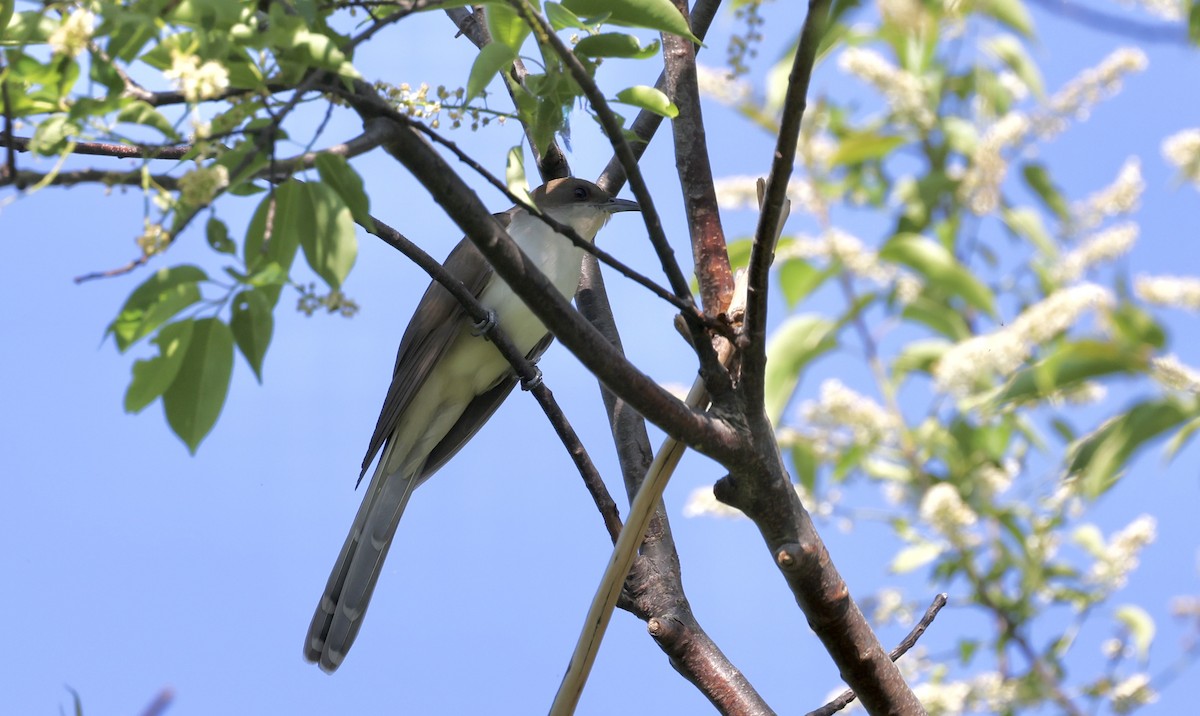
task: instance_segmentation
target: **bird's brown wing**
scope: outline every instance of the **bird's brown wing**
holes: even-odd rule
[[[469,319],[461,304],[439,282],[431,281],[406,329],[399,347],[392,380],[362,464],[361,478],[394,431],[400,418],[458,333]],[[464,237],[454,248],[443,264],[447,271],[462,283],[477,298],[493,277],[494,271],[470,240]],[[510,212],[494,215],[505,229],[511,221]]]

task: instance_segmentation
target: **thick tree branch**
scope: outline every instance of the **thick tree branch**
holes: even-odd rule
[[[794,165],[800,125],[806,106],[806,99],[818,47],[823,35],[830,6],[830,0],[809,0],[808,12],[790,74],[783,105],[780,129],[750,257],[747,307],[744,328],[745,336],[741,387],[748,406],[761,406],[764,400],[765,348],[769,270],[774,258],[775,238],[778,234],[781,211]]]
[[[72,150],[73,154],[122,158],[160,159],[177,160],[187,155],[194,147],[190,144],[183,144],[156,146],[134,145],[110,142],[76,142]],[[22,152],[30,151],[31,137],[4,136],[3,141],[5,146],[11,150]]]

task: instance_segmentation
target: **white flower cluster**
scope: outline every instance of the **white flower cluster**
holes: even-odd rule
[[[1168,21],[1178,21],[1184,18],[1184,5],[1178,0],[1119,0],[1120,4],[1129,7],[1133,7]]]
[[[800,407],[801,418],[819,432],[821,436],[815,442],[826,444],[844,443],[847,439],[854,445],[869,446],[894,442],[899,425],[897,419],[875,401],[849,388],[836,378],[822,382],[817,401],[805,401]]]
[[[1010,709],[1017,698],[1018,681],[1008,680],[999,672],[990,671],[981,673],[965,681],[934,681],[918,684],[912,689],[915,695],[931,716],[947,716],[952,714],[977,713],[999,713]]]
[[[929,108],[924,84],[919,77],[892,64],[877,51],[860,47],[848,47],[839,57],[838,65],[841,70],[859,78],[880,92],[891,109],[898,116],[909,120],[920,127],[931,127],[935,119]]]
[[[1158,701],[1158,694],[1150,685],[1150,680],[1148,675],[1144,673],[1137,673],[1113,686],[1111,694],[1112,705],[1114,713],[1121,714],[1130,713],[1145,705]]]
[[[1139,205],[1145,186],[1140,167],[1140,160],[1135,156],[1127,159],[1113,183],[1107,187],[1093,194],[1073,208],[1072,228],[1078,231],[1086,231],[1098,227],[1106,218],[1133,212]]]
[[[714,187],[718,204],[721,208],[731,210],[758,210],[757,178],[749,176],[734,176],[715,180]],[[816,192],[811,182],[800,178],[793,178],[788,182],[787,197],[792,203],[794,208],[799,208],[807,212],[816,214],[823,205],[818,200]]]
[[[739,510],[716,500],[712,485],[694,489],[687,499],[683,507],[683,516],[688,517],[709,516],[735,518],[746,516]]]
[[[146,257],[150,257],[162,252],[170,244],[171,236],[161,224],[151,222],[147,220],[144,225],[144,232],[134,240]]]
[[[1179,169],[1185,179],[1200,188],[1200,127],[1181,131],[1165,139],[1161,147],[1164,158],[1170,163]]]
[[[713,99],[723,105],[734,107],[740,106],[752,97],[753,91],[751,86],[748,82],[736,78],[726,69],[719,69],[697,64],[697,70],[698,90],[704,95]]]
[[[1007,458],[1001,466],[990,463],[981,466],[977,471],[977,478],[980,484],[989,496],[997,496],[1007,491],[1020,471],[1020,465],[1015,459]]]
[[[229,185],[229,175],[227,167],[214,164],[208,167],[198,168],[189,172],[180,178],[178,183],[183,201],[195,207],[202,207],[207,205],[214,199],[218,192]]]
[[[1157,276],[1138,276],[1135,280],[1134,291],[1137,296],[1148,303],[1170,307],[1200,311],[1200,279],[1189,277]]]
[[[93,35],[96,16],[90,10],[76,9],[51,33],[48,39],[48,43],[52,51],[57,54],[73,58],[85,50]]]
[[[1131,249],[1139,234],[1139,226],[1133,223],[1126,223],[1101,231],[1084,240],[1079,247],[1066,254],[1052,272],[1055,278],[1063,282],[1071,282],[1079,279],[1092,267],[1098,264],[1116,259],[1125,254]]]
[[[1200,394],[1200,372],[1183,363],[1173,353],[1165,356],[1157,358],[1151,360],[1151,376],[1162,385],[1172,390]]]
[[[195,103],[204,100],[216,98],[229,87],[229,74],[227,68],[215,61],[203,61],[196,55],[177,52],[172,55],[172,66],[164,72],[164,76],[175,83],[189,103]]]
[[[1018,111],[1013,111],[998,119],[981,137],[970,159],[970,165],[963,174],[959,189],[959,195],[976,215],[984,215],[995,210],[999,204],[1000,186],[1007,172],[1008,164],[1002,153],[1017,145],[1026,138],[1032,127],[1027,115]]]
[[[1086,70],[1066,85],[1048,101],[1049,114],[1040,120],[1038,130],[1043,137],[1050,137],[1061,132],[1069,119],[1085,120],[1089,115],[1092,107],[1100,101],[1117,93],[1121,88],[1124,77],[1129,74],[1145,70],[1148,65],[1148,60],[1144,52],[1138,48],[1124,47],[1116,50],[1095,67]]]
[[[885,588],[878,592],[873,598],[872,623],[877,628],[893,622],[902,625],[907,625],[912,623],[914,619],[914,613],[911,603],[906,602],[901,592],[893,588]]]
[[[1036,346],[1071,327],[1088,310],[1110,307],[1115,301],[1109,290],[1094,284],[1085,283],[1059,290],[1023,311],[1010,325],[988,334],[977,335],[957,344],[945,353],[934,367],[933,374],[938,389],[951,394],[966,395],[973,391],[979,381],[997,374],[1006,375],[1017,369],[1030,355]]]
[[[962,499],[957,488],[945,482],[936,484],[927,491],[919,506],[919,518],[944,536],[959,544],[964,543],[964,536],[959,532],[976,524],[978,516]]]
[[[787,246],[777,251],[777,260],[791,258],[837,260],[851,273],[880,285],[889,285],[895,278],[897,273],[894,268],[879,261],[877,253],[870,249],[858,238],[837,228],[830,228],[819,237],[799,236]]]
[[[1102,548],[1092,553],[1096,560],[1089,573],[1089,581],[1108,590],[1115,590],[1124,587],[1127,582],[1129,574],[1137,568],[1140,551],[1156,539],[1156,520],[1150,515],[1141,515],[1131,522],[1127,527],[1113,535]]]
[[[887,21],[908,32],[915,32],[921,28],[927,16],[921,0],[877,0],[876,4],[881,16]]]

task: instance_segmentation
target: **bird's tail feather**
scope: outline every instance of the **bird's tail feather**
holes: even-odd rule
[[[330,674],[338,668],[356,637],[403,511],[418,481],[419,471],[404,468],[384,475],[384,467],[388,462],[386,453],[371,480],[368,496],[364,499],[333,569],[312,621],[305,643],[305,657]]]

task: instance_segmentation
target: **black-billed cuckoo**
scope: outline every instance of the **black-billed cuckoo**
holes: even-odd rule
[[[315,613],[305,643],[305,657],[330,673],[337,669],[355,639],[403,511],[414,489],[444,465],[482,426],[516,385],[515,371],[492,344],[477,335],[480,331],[456,299],[436,281],[424,293],[401,340],[393,377],[363,464],[362,475],[382,448],[382,454]],[[452,251],[443,265],[494,314],[498,324],[519,350],[536,360],[552,341],[546,327],[494,271],[470,240],[464,238]],[[570,299],[579,285],[583,251],[521,206],[495,216],[515,242],[563,295]],[[590,242],[614,212],[639,210],[635,202],[615,198],[597,186],[578,178],[555,179],[530,193],[537,208]]]

